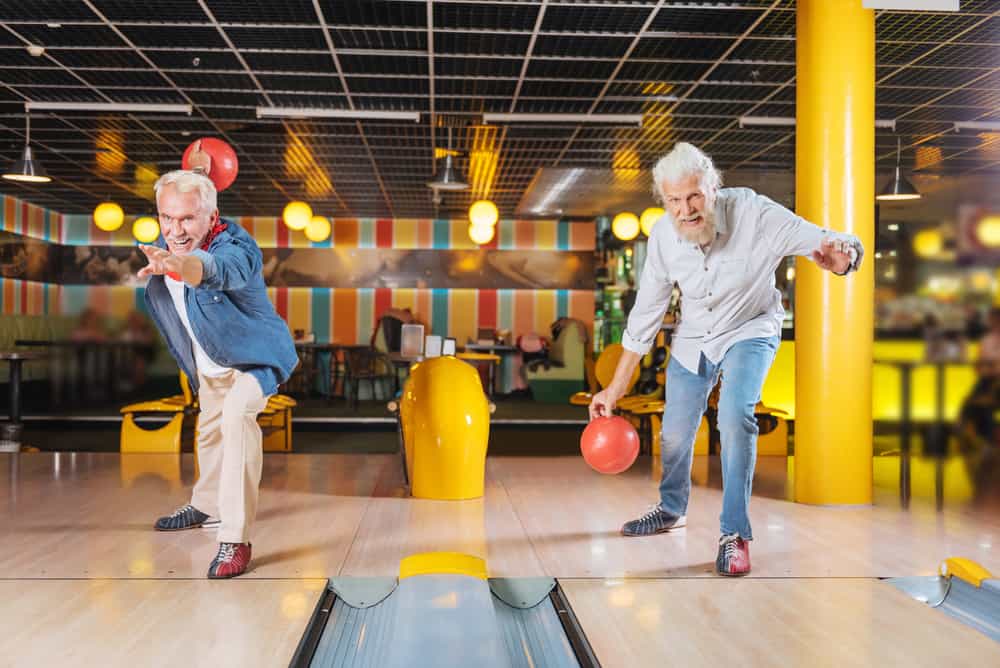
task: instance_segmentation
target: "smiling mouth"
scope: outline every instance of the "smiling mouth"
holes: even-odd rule
[[[173,252],[179,252],[177,251],[187,252],[193,247],[193,239],[188,236],[171,239],[168,244]]]
[[[687,227],[694,227],[700,225],[702,221],[702,216],[699,215],[693,218],[682,219],[681,224]]]

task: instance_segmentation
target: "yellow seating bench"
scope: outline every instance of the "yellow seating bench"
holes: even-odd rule
[[[123,416],[120,438],[120,450],[124,453],[178,453],[185,449],[193,450],[196,437],[198,406],[196,397],[191,393],[186,376],[181,371],[180,380],[182,394],[151,401],[134,403],[123,407],[120,411]],[[281,394],[271,396],[264,411],[259,414],[257,419],[263,433],[263,451],[292,451],[292,409],[298,403],[290,397]],[[159,415],[168,414],[172,416],[165,425],[154,429],[148,429],[137,425],[135,418],[140,415]]]

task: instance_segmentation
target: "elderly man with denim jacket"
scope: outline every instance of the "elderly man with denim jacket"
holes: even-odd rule
[[[251,560],[250,534],[255,517],[262,466],[262,434],[256,419],[280,384],[286,380],[299,361],[288,328],[269,301],[262,273],[262,253],[253,238],[235,222],[220,220],[215,187],[209,178],[197,172],[178,170],[163,175],[154,186],[162,237],[153,245],[140,247],[150,262],[137,275],[150,277],[145,293],[147,307],[174,358],[198,395],[200,408],[197,443],[200,473],[189,504],[156,521],[156,530],[174,531],[218,524],[219,549],[208,570],[208,578],[230,578],[244,573]]]

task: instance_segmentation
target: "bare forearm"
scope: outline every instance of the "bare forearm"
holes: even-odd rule
[[[626,349],[624,349],[617,365],[613,379],[608,389],[612,390],[617,396],[621,396],[627,393],[629,382],[642,357],[637,353]]]
[[[203,276],[204,268],[201,261],[198,257],[190,256],[181,256],[182,261],[180,275],[183,282],[192,287],[196,287],[201,283]]]

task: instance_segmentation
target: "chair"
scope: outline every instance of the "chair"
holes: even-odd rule
[[[360,397],[360,386],[362,382],[367,381],[371,390],[371,395],[373,399],[377,398],[376,391],[376,382],[383,380],[395,380],[394,365],[386,354],[373,348],[352,348],[345,350],[345,360],[347,376],[347,382],[353,395],[352,403],[355,413],[358,408]]]
[[[524,369],[525,379],[531,390],[533,398],[537,401],[545,403],[562,403],[584,386],[585,376],[586,332],[584,324],[576,320],[562,319],[562,326],[551,343],[547,359],[531,361]]]
[[[183,450],[195,450],[198,412],[197,398],[192,394],[187,376],[180,370],[179,375],[182,394],[151,401],[131,404],[120,409],[123,416],[120,438],[120,450],[124,453],[179,453]],[[294,399],[285,395],[277,394],[269,397],[265,409],[258,414],[257,421],[263,431],[263,451],[292,451],[292,408],[298,404]],[[139,415],[165,415],[172,416],[165,425],[154,429],[146,429],[136,424],[135,417]]]
[[[134,403],[124,406],[120,411],[123,415],[120,437],[120,450],[124,453],[180,453],[184,444],[193,443],[198,411],[197,406],[186,375],[180,370],[179,377],[182,394],[151,401]],[[141,428],[135,421],[136,416],[171,415],[166,425],[152,429]]]

